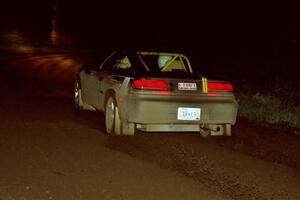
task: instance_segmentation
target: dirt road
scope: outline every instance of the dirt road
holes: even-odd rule
[[[233,128],[234,136],[229,138],[215,138],[203,139],[197,134],[148,134],[139,132],[135,137],[109,137],[104,134],[104,116],[100,113],[83,111],[78,113],[73,112],[72,91],[75,72],[86,58],[82,56],[56,55],[44,55],[40,56],[22,56],[11,59],[2,59],[0,68],[1,74],[0,88],[2,92],[0,104],[0,199],[129,199],[267,199],[300,199],[300,140],[298,130],[290,130],[258,125],[239,118],[237,125]]]

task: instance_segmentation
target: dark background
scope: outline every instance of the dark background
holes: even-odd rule
[[[73,43],[90,46],[107,45],[120,45],[141,47],[150,46],[164,46],[186,50],[191,49],[219,55],[270,55],[274,56],[283,55],[294,55],[298,53],[299,23],[297,8],[296,4],[283,2],[247,3],[239,1],[201,1],[197,2],[145,1],[134,2],[124,1],[110,1],[106,4],[102,1],[90,1],[52,0],[36,1],[32,0],[22,1],[12,0],[1,5],[1,25],[13,27],[23,31],[28,31],[37,36],[48,38],[51,27],[51,20],[53,13],[53,5],[57,4],[57,18],[59,30],[68,34],[74,38]]]
[[[300,22],[296,3],[269,1],[271,2],[217,1],[149,1],[108,1],[94,1],[50,0],[36,1],[32,0],[22,1],[13,0],[8,2],[2,2],[0,16],[2,31],[9,30],[16,30],[27,36],[29,42],[41,45],[51,45],[49,41],[51,29],[51,23],[54,13],[53,8],[56,4],[57,27],[60,35],[63,39],[57,46],[61,48],[69,47],[75,51],[79,49],[87,49],[95,52],[99,52],[105,49],[128,48],[154,50],[167,50],[183,52],[190,57],[196,69],[204,71],[209,75],[236,81],[248,81],[248,83],[255,83],[253,87],[264,85],[268,91],[274,85],[282,85],[288,82],[292,84],[299,79],[298,73],[299,59],[299,28]]]

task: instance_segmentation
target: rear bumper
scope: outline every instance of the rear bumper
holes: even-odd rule
[[[214,124],[235,124],[237,115],[238,105],[234,96],[235,95],[219,96],[210,96],[206,94],[195,96],[186,97],[186,96],[151,95],[143,94],[128,94],[123,103],[119,104],[121,121],[125,121],[140,124],[151,124],[158,127],[165,124],[169,127],[173,124],[173,127],[178,126],[175,130],[177,130],[181,124],[184,132],[186,130],[185,125]],[[177,115],[178,107],[199,108],[201,109],[201,113],[200,120],[192,121],[178,120]],[[194,130],[199,129],[192,126],[190,128]]]
[[[139,131],[140,130],[147,132],[199,132],[201,129],[199,124],[137,124],[136,127]]]

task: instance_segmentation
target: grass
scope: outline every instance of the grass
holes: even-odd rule
[[[240,93],[236,95],[239,103],[239,111],[238,115],[257,122],[266,123],[274,125],[283,125],[287,126],[291,128],[300,128],[300,104],[293,100],[287,101],[287,100],[275,95],[257,93],[253,95],[254,94],[246,94]]]
[[[300,128],[300,80],[298,71],[300,64],[300,56],[280,56],[274,57],[260,56],[244,57],[238,59],[234,58],[220,57],[216,57],[207,61],[207,64],[197,64],[202,67],[200,71],[207,72],[206,77],[214,77],[218,79],[230,81],[235,86],[235,92],[239,105],[238,115],[245,118],[264,124],[278,125],[282,125],[294,128]]]

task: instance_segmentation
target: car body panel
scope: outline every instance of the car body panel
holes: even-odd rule
[[[190,63],[187,57],[181,54],[154,52],[136,52],[135,61],[138,61],[141,68],[136,70],[135,62],[130,61],[132,57],[125,55],[119,56],[118,52],[112,52],[95,70],[89,69],[82,69],[78,74],[82,89],[82,98],[85,103],[100,111],[105,111],[105,107],[108,96],[114,96],[119,111],[120,121],[128,123],[134,123],[138,129],[145,131],[198,131],[206,125],[212,125],[206,127],[214,127],[214,125],[223,125],[227,124],[232,125],[236,124],[236,119],[238,108],[238,104],[232,91],[209,91],[208,88],[209,81],[205,77],[194,74]],[[167,90],[157,90],[137,89],[132,86],[134,79],[155,81],[162,80],[167,82],[168,86]],[[150,57],[164,55],[171,56],[171,59],[158,71],[153,70],[149,64]],[[201,117],[191,120],[178,120],[179,110],[188,114],[194,112]],[[150,56],[143,60],[143,56]],[[120,69],[122,65],[126,67]],[[116,67],[116,71],[112,68]]]
[[[159,95],[137,94],[133,94],[127,96],[120,106],[120,110],[124,110],[123,114],[121,111],[120,115],[123,120],[127,119],[129,122],[153,124],[156,123],[192,124],[211,123],[226,123],[235,124],[236,120],[237,108],[237,103],[232,96],[217,97],[201,96],[190,96],[191,98],[187,99],[186,96],[170,95]],[[201,108],[201,116],[199,121],[185,121],[177,119],[177,113],[179,107],[190,108]]]

